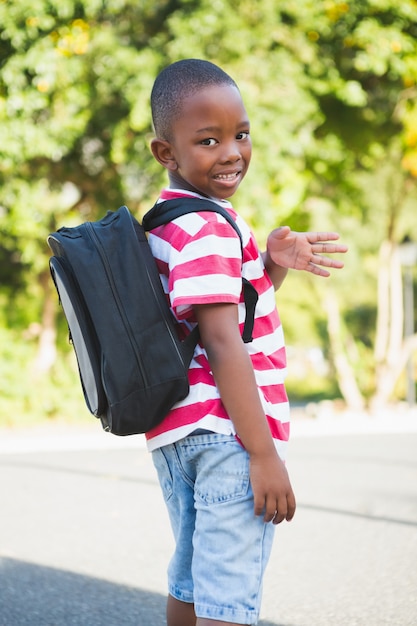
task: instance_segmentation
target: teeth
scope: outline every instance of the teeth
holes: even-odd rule
[[[237,173],[232,173],[234,174],[222,174],[216,175],[216,178],[219,179],[226,180],[230,180],[234,179],[237,175]]]

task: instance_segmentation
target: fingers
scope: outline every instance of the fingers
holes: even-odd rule
[[[335,232],[323,232],[319,231],[317,232],[309,232],[305,233],[307,236],[309,242],[315,244],[313,243],[321,242],[338,240],[340,238],[339,233]]]
[[[317,254],[313,254],[310,263],[327,267],[340,269],[344,267],[344,263],[340,260],[323,256]]]
[[[276,524],[280,523],[284,518],[286,521],[290,521],[293,519],[296,509],[296,503],[294,494],[291,490],[287,496],[286,503],[286,514],[282,518],[278,517],[278,519],[274,518],[273,523]]]
[[[253,493],[254,503],[254,512],[256,516],[262,516],[264,522],[278,524],[284,520],[291,520],[295,511],[295,497],[289,479],[287,471],[283,462],[275,453],[269,456],[262,457],[260,462],[256,457],[251,456],[250,477]]]
[[[323,268],[327,267],[333,269],[341,269],[344,267],[344,263],[339,260],[318,254],[318,252],[330,253],[345,252],[347,251],[347,246],[338,245],[323,243],[325,244],[312,244],[312,248],[313,254],[306,268],[306,271],[322,277],[330,277],[330,272]]]
[[[269,516],[271,512],[267,512],[265,504],[265,498],[258,497],[257,498],[255,493],[254,496],[254,512],[255,516],[259,516],[263,514],[264,514],[264,520],[268,513]],[[273,516],[273,514],[271,518],[272,520]]]
[[[275,238],[280,239],[284,239],[291,232],[291,228],[287,226],[282,226],[273,230],[270,234],[270,236],[272,236]]]
[[[338,233],[332,232],[315,232],[313,233],[307,233],[307,239],[311,245],[311,249],[313,253],[312,263],[317,263],[317,264],[339,269],[343,268],[343,263],[339,261],[320,256],[322,254],[332,254],[345,253],[349,250],[347,245],[329,243],[327,242],[339,239]]]
[[[326,242],[324,243],[311,243],[311,247],[314,253],[322,253],[327,254],[340,253],[344,253],[348,251],[348,246],[341,244],[330,244]]]
[[[286,521],[291,521],[293,518],[295,514],[296,510],[296,501],[293,491],[292,493],[292,490],[287,499],[287,510]]]
[[[282,501],[278,502],[278,505],[273,517],[272,517],[270,521],[275,525],[280,524],[283,520],[287,519],[288,511],[288,504],[286,498],[285,500],[283,499]]]
[[[285,517],[287,513],[287,509],[286,498],[283,498],[280,500],[273,498],[266,500],[265,505],[264,516],[263,518],[266,523],[273,521],[276,524],[280,523]]]
[[[267,501],[261,511],[255,514],[261,515],[264,512],[263,518],[265,523],[271,522],[276,525],[285,520],[290,521],[294,517],[296,506],[295,497],[292,491],[278,500]]]
[[[317,276],[326,277],[330,277],[331,275],[329,271],[324,269],[324,268],[318,266],[311,262],[310,262],[306,268],[304,269],[309,272]]]

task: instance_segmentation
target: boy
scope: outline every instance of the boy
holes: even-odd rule
[[[149,240],[174,314],[185,336],[198,322],[201,338],[189,370],[190,392],[147,437],[170,516],[176,547],[168,570],[169,592],[167,607],[167,626],[255,625],[259,614],[263,574],[270,554],[275,525],[293,518],[296,504],[284,461],[289,431],[288,401],[283,383],[286,365],[282,331],[275,303],[274,290],[280,286],[289,268],[304,269],[325,277],[330,274],[323,266],[339,268],[344,264],[318,254],[347,251],[345,246],[325,242],[338,239],[337,233],[293,233],[287,226],[273,231],[268,238],[266,253],[260,254],[251,231],[226,200],[234,194],[248,170],[251,154],[249,121],[236,83],[218,67],[203,60],[189,59],[172,64],[159,74],[152,90],[151,102],[155,136],[150,147],[155,158],[168,172],[170,186],[161,193],[160,200],[185,197],[209,198],[226,208],[239,227],[243,240],[243,264],[239,237],[222,216],[205,210],[183,216],[150,232]],[[245,308],[241,294],[242,274],[256,287],[258,295],[252,343],[244,344],[241,337]]]

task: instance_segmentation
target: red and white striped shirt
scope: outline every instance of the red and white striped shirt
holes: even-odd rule
[[[156,260],[165,292],[169,298],[173,313],[180,325],[180,331],[185,337],[195,325],[193,306],[197,304],[238,303],[239,321],[242,332],[245,318],[245,306],[242,293],[242,276],[249,280],[257,290],[259,297],[256,308],[252,342],[245,344],[251,359],[261,400],[278,453],[284,460],[289,433],[289,405],[284,383],[286,372],[286,359],[283,332],[276,307],[274,288],[266,271],[255,239],[248,226],[227,201],[221,201],[238,225],[243,238],[243,265],[241,247],[238,235],[221,215],[214,212],[204,211],[184,215],[165,225],[156,228],[149,233],[149,243]],[[198,343],[189,370],[190,392],[186,399],[176,404],[160,424],[146,434],[147,446],[150,451],[179,440],[198,428],[225,434],[237,434],[220,398],[204,348]],[[202,197],[187,191],[167,189],[162,192],[160,200],[184,197]]]

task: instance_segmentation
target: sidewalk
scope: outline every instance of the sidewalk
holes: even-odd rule
[[[46,423],[30,429],[0,429],[0,492],[2,496],[2,513],[0,517],[0,626],[165,626],[166,570],[174,546],[168,518],[150,455],[145,450],[144,436],[117,437],[102,431],[99,423],[87,415],[82,425]],[[399,407],[376,418],[331,412],[328,404],[316,415],[294,408],[289,471],[299,507],[293,522],[279,525],[265,581],[261,626],[415,626],[417,611],[417,414]]]
[[[0,454],[10,454],[43,451],[54,451],[124,449],[145,449],[146,444],[144,435],[119,437],[103,431],[98,420],[86,415],[86,421],[78,425],[46,422],[30,428],[21,428],[0,429]],[[386,410],[377,416],[370,416],[366,414],[344,412],[336,413],[330,404],[323,403],[316,417],[309,417],[309,407],[292,409],[291,438],[357,434],[398,433],[417,432],[417,407],[411,409],[405,405],[398,405]]]

